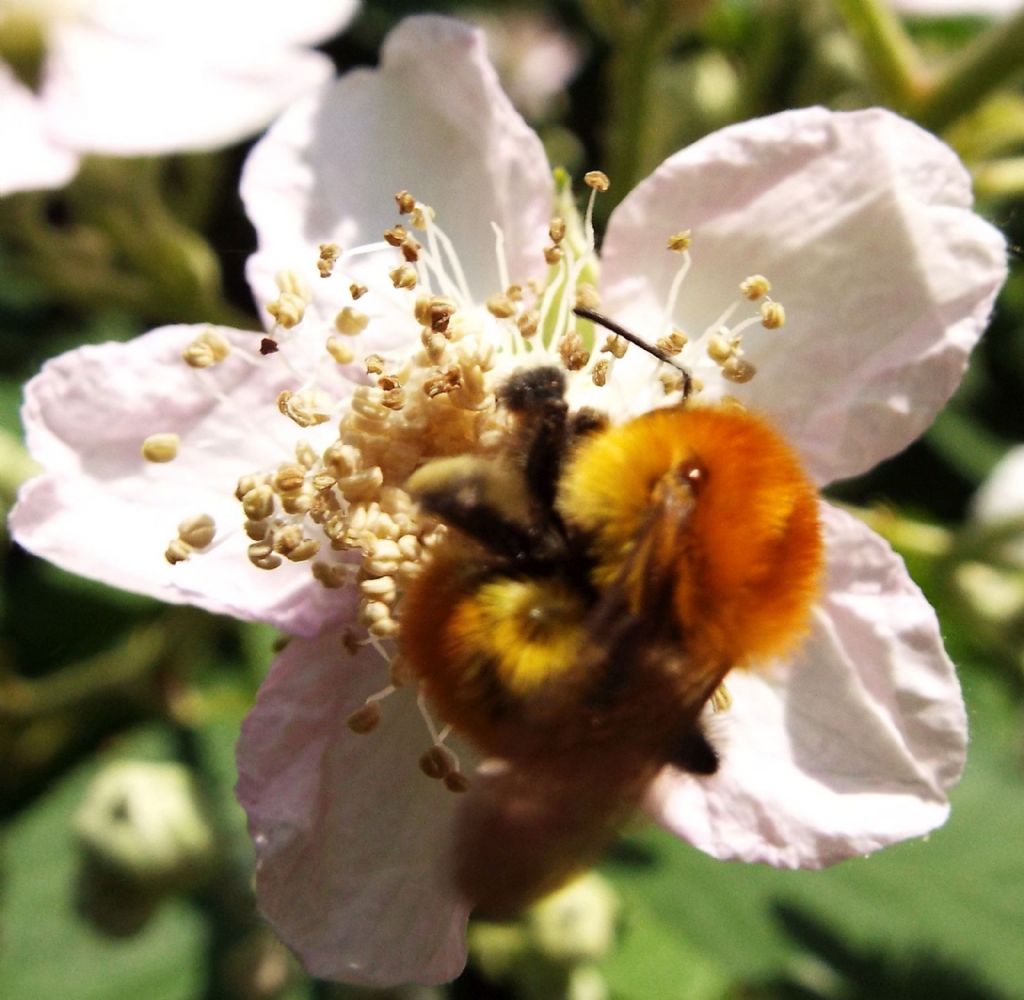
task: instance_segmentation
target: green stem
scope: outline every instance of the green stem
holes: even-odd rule
[[[642,176],[648,163],[648,124],[652,117],[648,114],[657,71],[665,53],[674,42],[680,23],[671,0],[649,0],[620,18],[619,36],[609,66],[610,91],[609,95],[608,148],[608,172],[617,191],[623,193],[631,190]],[[601,199],[598,204],[607,211],[617,199]]]
[[[962,115],[976,107],[981,100],[1024,68],[1024,9],[1008,21],[992,28],[975,41],[944,73],[937,84],[917,102],[914,117],[926,127],[935,131],[941,131]]]
[[[850,32],[857,42],[884,101],[895,109],[904,109],[910,106],[923,88],[925,75],[916,47],[905,31],[899,19],[885,0],[835,0],[837,10],[845,21]]]

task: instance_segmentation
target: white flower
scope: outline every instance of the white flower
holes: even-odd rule
[[[891,0],[891,6],[900,13],[913,15],[933,17],[949,17],[971,15],[999,18],[1007,17],[1018,11],[1021,6],[1021,0]]]
[[[31,451],[48,472],[25,486],[11,522],[20,543],[69,569],[164,598],[273,623],[299,636],[276,659],[239,741],[239,790],[259,854],[257,890],[264,913],[316,975],[365,983],[436,982],[455,976],[464,960],[464,925],[471,903],[456,890],[451,864],[473,796],[457,797],[419,775],[414,762],[430,739],[408,689],[385,699],[395,596],[430,536],[401,487],[410,471],[431,455],[487,448],[496,432],[493,388],[524,359],[569,359],[572,402],[590,401],[618,420],[667,401],[653,359],[635,348],[613,364],[601,389],[594,368],[609,356],[567,341],[572,297],[598,269],[588,226],[571,229],[551,251],[552,179],[540,144],[502,95],[478,34],[443,18],[406,20],[386,41],[379,71],[357,71],[287,111],[251,154],[241,191],[260,240],[248,272],[257,299],[277,320],[258,352],[259,335],[172,326],[128,344],[84,348],[51,362],[28,387],[25,414]],[[730,127],[671,157],[616,208],[604,237],[599,283],[603,310],[652,341],[678,326],[692,338],[679,357],[702,383],[701,398],[736,397],[772,418],[820,485],[859,473],[900,450],[925,429],[957,385],[1006,273],[1003,238],[972,212],[968,177],[952,152],[928,133],[883,110],[838,114],[811,108]],[[848,514],[823,503],[827,577],[808,641],[791,662],[728,678],[734,706],[716,719],[724,760],[711,779],[666,770],[651,790],[648,807],[661,823],[718,857],[817,867],[928,831],[943,822],[965,752],[965,712],[935,616],[888,545]],[[767,274],[779,303],[762,308],[739,293],[741,280]],[[356,737],[342,722],[353,713],[369,724],[383,716],[375,733]],[[669,253],[665,238],[690,227],[692,248]],[[557,329],[550,349],[530,325]],[[345,633],[358,615],[370,642]],[[559,825],[558,801],[538,821]]]
[[[263,127],[292,100],[328,80],[331,61],[308,47],[340,31],[356,12],[358,0],[303,0],[285,5],[248,3],[243,0],[189,0],[168,4],[131,0],[3,0],[0,4],[0,40],[22,42],[27,62],[42,59],[38,94],[16,78],[9,67],[0,62],[0,129],[4,137],[4,152],[0,160],[0,195],[63,185],[74,173],[77,156],[86,153],[132,156],[214,148],[242,139]]]

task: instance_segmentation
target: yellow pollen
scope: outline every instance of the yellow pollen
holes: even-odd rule
[[[768,329],[777,329],[783,326],[785,322],[785,310],[781,303],[772,300],[768,300],[761,304],[761,322],[762,326]]]
[[[373,375],[379,375],[383,373],[385,369],[385,360],[380,354],[370,354],[365,357],[364,362],[366,373]]]
[[[720,684],[715,690],[711,697],[710,702],[712,709],[715,713],[719,713],[727,711],[732,706],[732,698],[727,688],[724,684]]]
[[[417,277],[416,270],[410,264],[406,263],[398,266],[390,271],[388,273],[394,287],[409,290],[416,287],[417,283]]]
[[[352,336],[357,335],[367,328],[369,317],[364,313],[351,306],[345,306],[337,314],[334,321],[335,329],[340,333]]]
[[[142,457],[147,461],[155,463],[168,463],[177,457],[180,444],[180,437],[175,433],[159,433],[147,437],[143,442],[141,448]]]
[[[682,253],[690,248],[692,241],[692,231],[689,229],[684,229],[670,236],[667,241],[667,249],[676,253]]]
[[[510,284],[505,292],[506,296],[513,302],[518,302],[522,301],[524,292],[521,284]]]
[[[657,374],[665,395],[670,395],[676,392],[681,392],[684,387],[684,379],[682,373],[674,370],[670,371],[663,371]],[[690,389],[691,393],[696,393],[702,386],[699,385],[697,380],[691,377]]]
[[[610,367],[610,361],[606,359],[601,359],[596,362],[592,369],[592,380],[595,386],[602,387],[606,385]]]
[[[182,354],[183,360],[191,367],[200,369],[210,367],[224,360],[230,352],[230,343],[224,335],[212,329],[207,329],[191,342]]]
[[[205,514],[200,514],[187,519],[181,522],[178,527],[179,538],[195,549],[204,549],[211,543],[215,535],[216,529],[213,518]]]
[[[592,170],[584,174],[583,180],[586,185],[594,190],[602,193],[607,191],[610,187],[610,179],[605,173],[599,170]]]
[[[739,286],[742,294],[751,301],[755,301],[765,295],[770,291],[771,287],[770,283],[766,277],[759,274],[755,274],[746,278]]]

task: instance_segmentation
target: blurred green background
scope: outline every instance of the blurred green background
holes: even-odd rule
[[[7,1000],[398,997],[575,998],[1024,998],[1024,566],[1007,557],[1005,543],[1024,523],[980,526],[968,516],[972,495],[1007,449],[1024,435],[1024,264],[1017,264],[961,391],[925,438],[871,474],[836,491],[894,543],[940,612],[949,649],[959,666],[973,732],[969,761],[947,825],[930,837],[816,874],[719,864],[657,831],[638,826],[628,833],[581,898],[562,912],[532,914],[516,928],[475,928],[470,969],[450,987],[376,993],[311,981],[261,925],[250,894],[251,855],[241,811],[234,801],[233,740],[272,655],[273,632],[116,592],[62,573],[4,541],[0,605],[0,995]],[[540,4],[381,3],[368,2],[352,27],[325,47],[340,69],[374,62],[383,36],[404,14],[430,9],[479,21],[488,31],[493,54],[512,97],[542,135],[553,161],[576,173],[599,166],[615,180],[603,211],[669,153],[716,127],[756,115],[817,103],[841,109],[882,103],[917,119],[953,144],[975,175],[980,211],[1017,245],[1024,241],[1024,14],[997,25],[980,15],[900,18],[883,3],[848,0],[585,0]],[[246,146],[220,153],[149,160],[89,160],[66,190],[0,198],[0,501],[6,510],[30,466],[20,446],[19,387],[46,358],[80,344],[130,338],[160,323],[204,320],[258,324],[242,273],[254,239],[236,192]],[[82,846],[90,834],[83,806],[99,774],[136,780],[111,765],[126,760],[177,764],[145,773],[145,781],[190,853],[189,876],[166,864],[142,885]],[[573,934],[572,905],[603,919],[605,932],[576,946],[552,945],[545,920]],[[526,61],[544,44],[570,67],[564,81]]]

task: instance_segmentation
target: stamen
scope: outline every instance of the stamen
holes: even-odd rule
[[[144,440],[141,447],[142,457],[147,461],[154,463],[166,463],[174,460],[177,456],[180,444],[180,436],[175,433],[161,433],[151,435]]]
[[[492,221],[490,224],[495,236],[495,251],[500,287],[508,289],[510,285],[510,280],[505,252],[505,240],[503,231],[499,225]]]
[[[321,243],[319,246],[319,257],[317,263],[317,267],[321,278],[327,278],[331,276],[335,265],[342,252],[340,246],[335,243]]]

